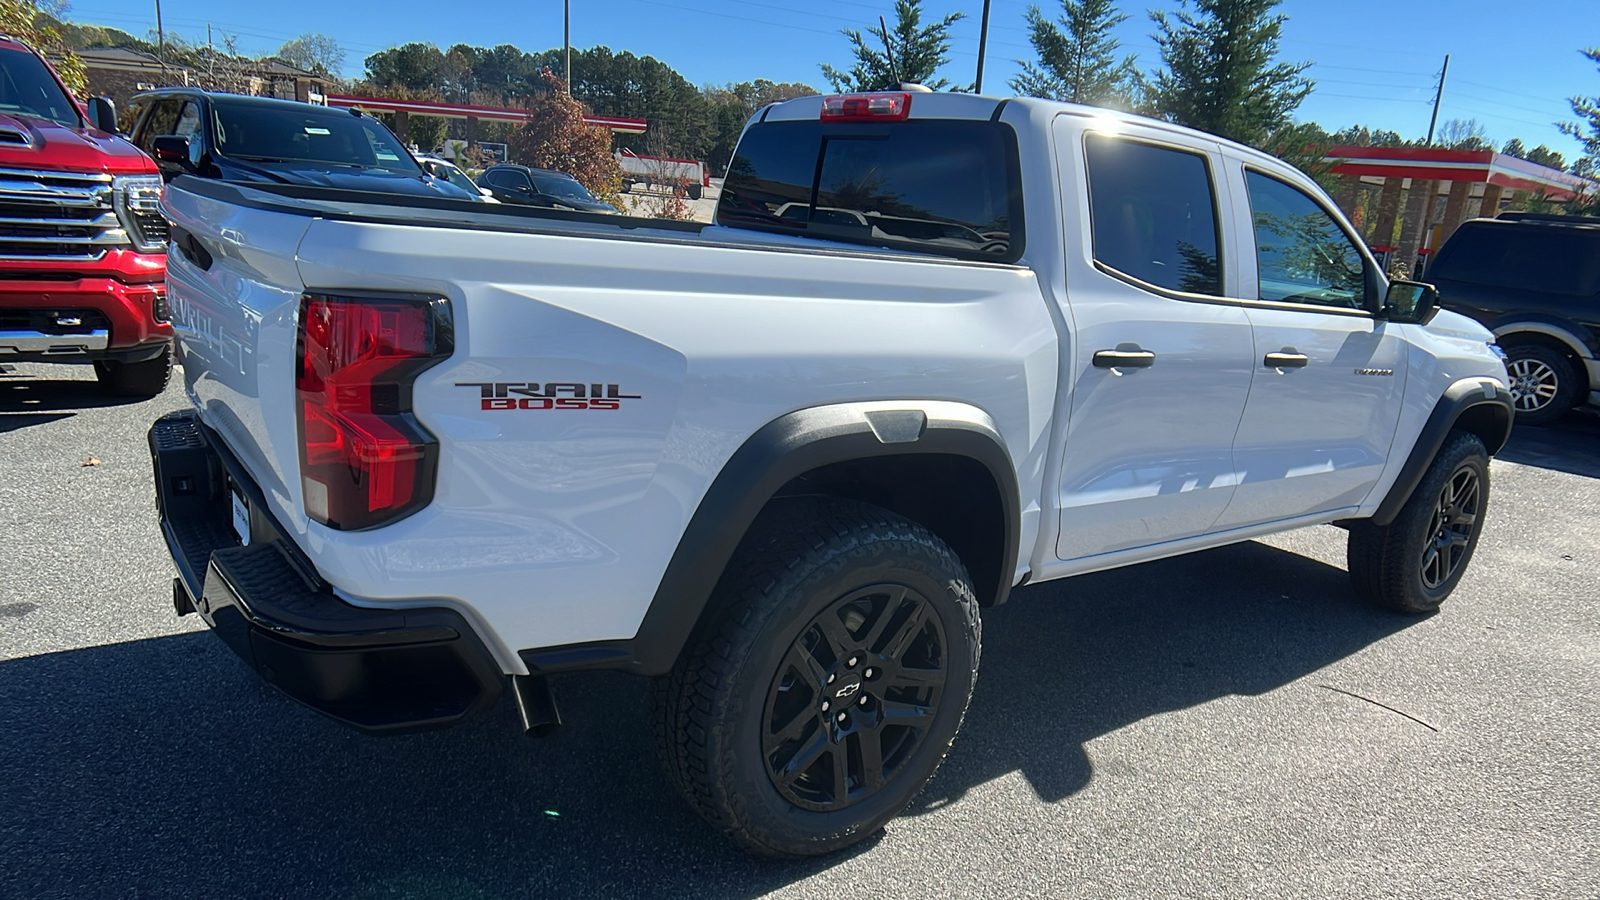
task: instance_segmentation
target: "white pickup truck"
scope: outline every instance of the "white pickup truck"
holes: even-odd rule
[[[325,715],[372,732],[445,726],[494,704],[508,685],[530,733],[558,723],[548,674],[616,668],[648,676],[665,767],[692,806],[746,848],[779,856],[827,853],[868,836],[908,805],[952,745],[978,673],[981,606],[1002,603],[1015,586],[1141,562],[1320,523],[1346,527],[1354,592],[1405,613],[1434,611],[1460,581],[1481,532],[1489,496],[1488,458],[1507,440],[1513,415],[1503,362],[1488,330],[1437,307],[1427,285],[1388,281],[1335,207],[1310,179],[1268,155],[1162,122],[1057,103],[911,92],[802,98],[763,109],[744,131],[711,226],[293,187],[176,179],[164,196],[173,231],[169,289],[191,410],[162,417],[150,432],[162,526],[177,566],[176,610],[197,612],[265,679]]]

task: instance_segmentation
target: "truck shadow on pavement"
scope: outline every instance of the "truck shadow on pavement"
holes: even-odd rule
[[[724,843],[669,791],[651,751],[643,681],[621,674],[566,676],[555,684],[568,725],[553,738],[537,742],[521,736],[508,703],[454,730],[388,738],[361,736],[306,711],[262,685],[209,634],[191,633],[0,662],[0,855],[14,896],[392,897],[613,896],[743,897],[770,891],[875,850],[877,841],[828,859],[776,863],[747,857]],[[970,713],[950,759],[910,812],[944,806],[992,779],[1020,770],[1043,800],[1057,802],[1083,788],[1092,774],[1083,743],[1142,718],[1232,695],[1266,693],[1346,656],[1415,622],[1359,605],[1342,570],[1260,544],[1249,544],[1020,590],[1009,605],[985,612],[984,665]]]
[[[143,398],[123,398],[108,396],[96,380],[45,380],[22,374],[0,372],[0,433],[15,431],[72,417],[83,409],[130,405],[142,402]]]
[[[1515,426],[1507,446],[1498,454],[1498,458],[1516,463],[1561,471],[1589,478],[1600,478],[1600,411],[1581,409],[1572,412],[1554,424],[1546,427]]]

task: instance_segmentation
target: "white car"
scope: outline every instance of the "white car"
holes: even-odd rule
[[[418,155],[417,160],[432,177],[447,181],[488,203],[500,203],[501,201],[494,197],[491,191],[478,185],[459,167],[447,160],[437,157]]]
[[[1462,579],[1486,521],[1490,460],[1512,427],[1506,370],[1484,327],[1438,308],[1428,285],[1388,281],[1356,233],[1309,177],[1258,151],[1158,121],[1047,101],[899,92],[797,99],[764,109],[745,128],[711,225],[581,215],[509,205],[465,213],[403,198],[297,199],[290,188],[178,180],[163,198],[174,228],[168,287],[192,410],[161,418],[150,431],[162,525],[176,565],[175,607],[198,612],[265,680],[330,717],[373,732],[444,726],[490,706],[509,684],[529,732],[557,724],[549,674],[615,668],[650,677],[661,754],[688,803],[743,846],[772,855],[825,854],[871,835],[908,805],[951,747],[975,685],[983,607],[1004,602],[1013,588],[1332,522],[1348,529],[1352,586],[1366,599],[1413,614],[1436,610]],[[860,227],[871,218],[951,224],[931,231]],[[779,210],[796,203],[834,211],[830,228]]]

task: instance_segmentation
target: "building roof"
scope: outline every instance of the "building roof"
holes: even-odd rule
[[[486,121],[502,121],[520,123],[527,121],[530,112],[525,109],[502,107],[475,106],[424,101],[342,95],[329,95],[326,99],[328,106],[345,107],[359,107],[370,112],[406,112],[410,115],[420,115],[456,119],[474,118]],[[647,127],[647,120],[611,116],[585,115],[584,120],[588,125],[605,127],[614,132],[629,134],[644,133]]]
[[[109,68],[157,71],[188,68],[180,64],[169,62],[164,65],[155,55],[129,48],[119,47],[93,47],[73,51],[88,68]]]
[[[1567,199],[1576,191],[1592,194],[1600,190],[1600,183],[1553,168],[1490,150],[1482,151],[1411,147],[1336,146],[1330,149],[1324,159],[1338,162],[1331,171],[1342,175],[1472,182],[1490,184],[1513,190],[1534,191],[1541,188],[1553,199]]]

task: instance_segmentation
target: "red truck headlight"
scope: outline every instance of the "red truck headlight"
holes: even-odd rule
[[[303,495],[307,515],[328,527],[344,530],[369,528],[402,518],[425,506],[432,498],[437,466],[438,442],[412,414],[411,393],[415,377],[453,352],[453,321],[448,299],[438,297],[354,296],[307,293],[300,303],[296,382]]]
[[[118,176],[113,180],[113,204],[118,218],[135,249],[141,252],[156,252],[165,250],[168,234],[168,224],[160,205],[163,183],[158,175]]]

